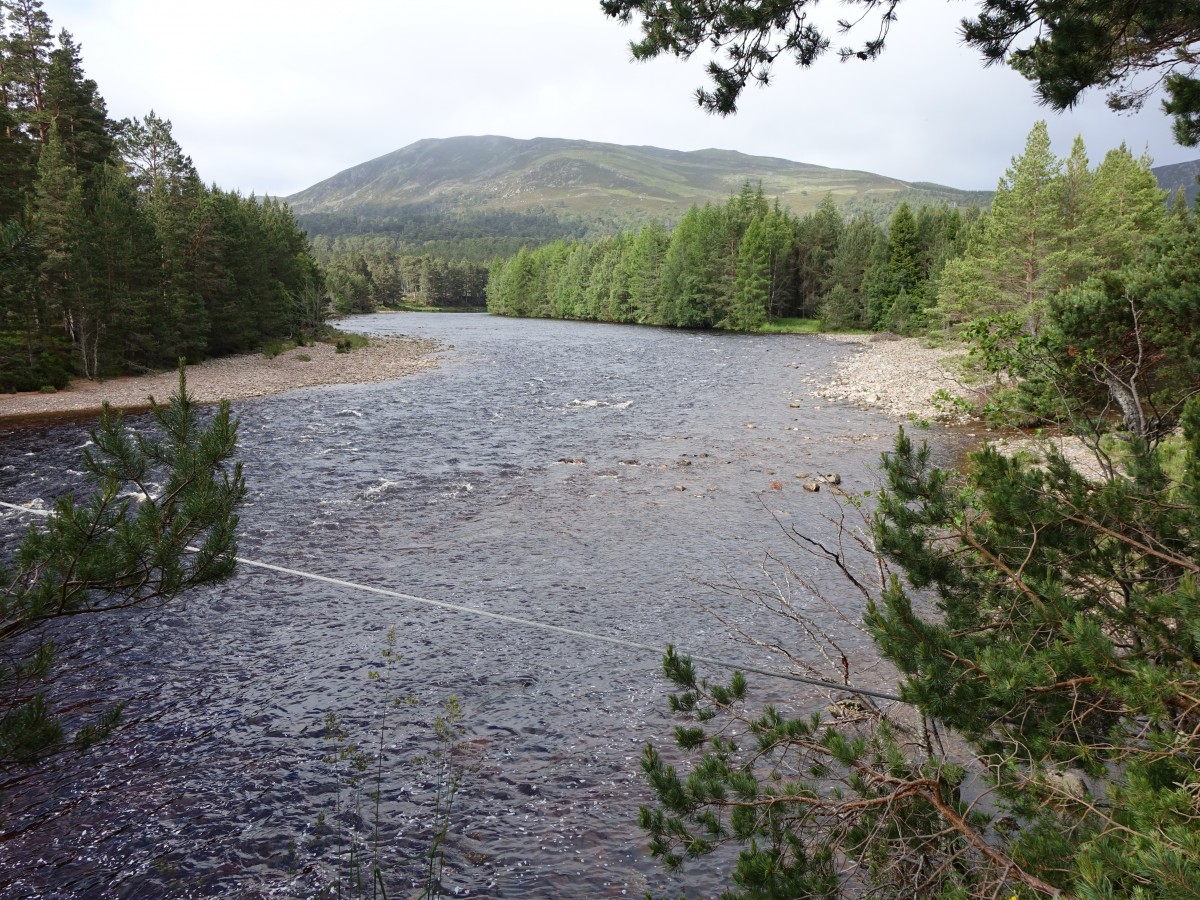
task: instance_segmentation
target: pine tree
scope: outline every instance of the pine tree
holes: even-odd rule
[[[1012,313],[1036,330],[1046,296],[1061,285],[1060,261],[1064,235],[1059,161],[1052,155],[1046,123],[1040,120],[1029,134],[1023,155],[1015,158],[1005,176],[999,182],[989,215],[981,223],[963,257],[947,265],[942,277],[939,313],[951,322],[960,322],[986,315]]]
[[[583,292],[581,316],[586,319],[594,321],[602,321],[609,303],[613,284],[616,277],[616,270],[620,260],[620,249],[610,236],[596,242],[590,255],[589,277]]]
[[[1166,192],[1159,188],[1148,158],[1135,159],[1125,146],[1121,145],[1107,153],[1093,175],[1093,208],[1090,214],[1098,227],[1095,242],[1099,270],[1110,271],[1135,262],[1139,257],[1146,242],[1160,232],[1166,221]]]
[[[922,291],[924,281],[916,220],[907,202],[902,202],[893,214],[888,227],[888,250],[887,277],[891,298],[883,318],[883,323],[888,329],[903,332],[919,323],[919,314],[923,308]]]
[[[85,377],[96,378],[99,325],[78,289],[82,282],[80,245],[82,228],[85,221],[83,185],[55,128],[52,124],[46,145],[40,155],[34,188],[35,200],[32,219],[41,251],[40,270],[42,290],[48,314],[60,323],[74,344],[81,372]]]
[[[729,262],[730,241],[729,220],[722,209],[707,204],[703,209],[693,205],[674,229],[663,263],[661,286],[663,296],[664,324],[682,327],[710,327],[723,316],[732,292],[731,274],[736,274],[736,255]]]
[[[769,231],[770,227],[765,217],[756,217],[749,225],[740,245],[733,302],[722,324],[726,327],[736,330],[751,330],[766,321],[771,296],[773,265],[773,251]]]
[[[589,248],[585,244],[575,243],[569,246],[566,263],[560,271],[557,281],[554,287],[552,313],[555,318],[578,318],[584,306],[584,293],[590,274]]]
[[[798,307],[795,312],[802,317],[810,317],[815,314],[825,293],[829,288],[839,244],[844,227],[843,218],[830,194],[825,194],[815,212],[799,220],[796,226]],[[782,310],[776,309],[772,311],[776,315],[782,314]]]
[[[18,128],[39,143],[47,143],[49,136],[51,119],[46,107],[46,85],[49,72],[52,41],[51,23],[40,0],[0,0],[0,16],[7,25],[7,32],[0,47],[0,57],[3,61],[3,68],[0,72],[0,96],[4,106],[13,111]]]
[[[633,320],[645,324],[659,324],[663,323],[661,282],[663,262],[670,242],[670,236],[662,225],[656,222],[643,227],[638,233],[631,250],[631,273],[630,298]]]
[[[114,148],[104,101],[100,96],[95,81],[84,76],[79,46],[74,43],[69,32],[63,30],[59,36],[59,46],[50,54],[44,96],[46,113],[55,124],[73,166],[83,179],[86,187],[92,187],[92,177],[111,159]]]
[[[884,229],[876,229],[867,259],[867,265],[861,281],[861,292],[865,301],[867,316],[871,328],[877,330],[884,328],[886,316],[891,307],[893,297],[888,267],[888,238]]]
[[[165,355],[173,345],[164,346],[154,304],[160,272],[156,264],[157,250],[153,228],[138,204],[133,186],[119,165],[104,165],[100,170],[91,207],[81,229],[79,252],[83,262],[79,276],[78,295],[85,298],[91,315],[97,323],[98,338],[95,365],[96,373],[104,375],[165,364],[177,360]]]
[[[1191,219],[1175,219],[1167,227],[1159,226],[1142,259],[1115,272],[1102,273],[1052,299],[1045,338],[1029,349],[1029,357],[1014,374],[1027,378],[1040,377],[1067,384],[1072,420],[1085,423],[1093,435],[1109,429],[1108,411],[1120,410],[1126,431],[1152,447],[1178,425],[1184,402],[1199,389],[1200,372],[1200,288],[1194,276],[1200,269],[1200,231]]]
[[[632,235],[626,231],[614,237],[614,261],[612,267],[608,295],[603,314],[603,322],[628,323],[634,321],[634,315],[632,303],[632,284],[633,272],[632,249]]]
[[[87,721],[58,707],[53,698],[53,674],[62,663],[55,655],[52,627],[65,619],[101,615],[118,610],[158,608],[196,586],[223,581],[233,573],[236,553],[236,510],[245,493],[240,464],[232,464],[237,426],[224,402],[209,425],[202,426],[181,374],[179,391],[166,405],[153,408],[156,434],[132,435],[119,416],[106,409],[84,458],[84,467],[96,485],[96,492],[78,504],[71,494],[58,499],[51,516],[29,532],[0,578],[0,743],[0,766],[35,763],[66,749],[86,749],[118,725],[123,704],[119,702]],[[154,482],[163,485],[157,496],[147,496],[143,489]]]
[[[825,296],[820,309],[821,320],[830,328],[864,328],[870,325],[864,282],[870,267],[873,249],[882,236],[881,230],[871,217],[861,213],[848,223],[842,231],[830,267],[829,277],[823,290]]]
[[[1093,194],[1093,178],[1082,136],[1076,136],[1071,153],[1064,163],[1061,186],[1063,243],[1055,266],[1061,273],[1060,288],[1081,282],[1095,272],[1099,262],[1094,234],[1103,226],[1096,218],[1096,206]]]
[[[142,120],[124,120],[117,124],[117,147],[135,188],[142,209],[153,226],[157,247],[154,253],[159,265],[158,287],[152,302],[153,341],[160,351],[159,362],[172,363],[180,357],[197,360],[206,356],[211,324],[205,302],[195,281],[188,257],[194,241],[193,230],[204,193],[204,187],[191,162],[174,139],[170,122],[159,118],[152,111]]]

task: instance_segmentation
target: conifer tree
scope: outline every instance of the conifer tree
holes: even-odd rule
[[[84,717],[54,702],[52,676],[62,664],[55,654],[54,627],[64,621],[109,614],[124,609],[156,610],[193,587],[226,579],[233,573],[236,553],[236,509],[245,494],[240,465],[232,463],[237,427],[225,402],[207,426],[201,424],[181,374],[179,390],[166,405],[154,407],[155,433],[132,435],[107,407],[83,460],[96,492],[79,502],[71,494],[60,498],[48,520],[33,525],[0,577],[0,767],[34,763],[68,749],[84,749],[109,733],[119,722],[123,704],[118,701],[98,715]]]
[[[83,185],[58,134],[56,127],[52,124],[46,145],[40,154],[34,190],[35,202],[32,219],[41,252],[40,269],[40,286],[45,297],[48,314],[60,323],[75,345],[82,374],[86,377],[95,377],[97,373],[98,324],[78,291],[82,277],[80,249],[81,231],[85,218]]]
[[[985,448],[960,472],[941,470],[903,432],[884,461],[886,485],[870,524],[882,579],[874,591],[841,551],[797,535],[797,544],[838,567],[867,599],[866,624],[881,653],[900,671],[899,693],[926,725],[912,734],[866,696],[799,717],[770,706],[754,712],[741,672],[724,685],[704,681],[689,660],[668,652],[663,670],[676,686],[678,767],[649,745],[642,759],[656,802],[640,814],[653,854],[673,869],[726,843],[740,849],[727,898],[847,896],[1194,897],[1200,880],[1200,848],[1195,815],[1200,747],[1200,638],[1200,403],[1196,326],[1200,300],[1193,275],[1199,241],[1182,233],[1143,265],[1141,286],[1129,269],[1120,296],[1078,309],[1079,334],[1094,336],[1094,346],[1076,348],[1080,376],[1107,380],[1139,338],[1147,349],[1139,377],[1183,425],[1173,444],[1159,443],[1162,430],[1135,428],[1120,458],[1099,454],[1104,474],[1085,478],[1051,445],[1041,467]],[[932,740],[932,722],[966,740],[976,759]],[[1142,314],[1121,315],[1131,296]]]
[[[1061,183],[1062,217],[1062,247],[1055,267],[1061,272],[1060,288],[1079,283],[1095,271],[1098,264],[1097,250],[1094,239],[1095,232],[1102,226],[1095,218],[1096,213],[1091,172],[1082,136],[1076,136],[1070,154],[1064,162]]]
[[[603,310],[603,321],[618,323],[628,323],[634,321],[632,301],[632,285],[633,263],[631,255],[632,247],[632,235],[626,232],[615,235],[613,251],[614,255],[609,284],[609,290]]]
[[[619,261],[620,252],[613,238],[607,237],[596,242],[592,256],[588,280],[583,293],[582,317],[594,321],[604,321],[604,310],[608,307]]]
[[[44,97],[47,115],[55,124],[72,164],[84,179],[86,186],[91,187],[93,173],[97,173],[111,158],[114,148],[103,99],[99,95],[96,82],[84,76],[79,47],[65,29],[59,34],[59,46],[50,53]]]
[[[48,142],[51,118],[46,107],[46,90],[50,64],[52,41],[51,21],[44,11],[42,0],[0,0],[0,18],[7,27],[5,33],[0,33],[0,59],[4,60],[0,73],[0,98],[6,107],[14,112],[18,127],[27,135],[40,143]]]
[[[830,280],[838,251],[838,245],[844,226],[843,219],[830,194],[826,194],[814,212],[803,218],[796,224],[797,270],[799,301],[798,315],[811,317],[819,307],[822,297],[830,285]]]
[[[893,214],[888,227],[888,281],[891,298],[884,316],[884,324],[889,329],[903,332],[917,324],[919,315],[923,307],[921,290],[924,281],[916,220],[907,202],[902,202]]]
[[[631,307],[634,320],[646,324],[658,324],[662,322],[661,307],[662,303],[661,282],[663,261],[670,242],[670,236],[662,225],[656,222],[643,227],[638,233],[631,250]]]
[[[554,288],[552,313],[555,318],[578,318],[584,305],[584,293],[590,273],[588,248],[582,244],[576,243],[569,246],[565,264],[561,269]]]
[[[960,322],[991,314],[1014,313],[1036,328],[1046,296],[1061,285],[1061,254],[1064,230],[1059,161],[1052,155],[1045,121],[1038,121],[1028,136],[1023,154],[1014,158],[1005,176],[999,182],[989,213],[980,223],[964,256],[947,265],[942,277],[939,313],[952,322]]]
[[[671,241],[664,258],[661,285],[663,296],[664,324],[682,327],[709,327],[723,315],[728,295],[727,275],[734,268],[725,262],[724,255],[728,249],[726,217],[720,209],[707,205],[702,209],[694,205],[683,217],[672,233]]]
[[[829,328],[864,328],[870,325],[864,281],[871,263],[872,251],[882,233],[870,215],[860,214],[846,224],[840,235],[825,289],[825,297],[820,308],[821,319]]]
[[[79,276],[78,295],[84,299],[96,321],[99,335],[95,363],[97,374],[115,374],[129,369],[164,365],[171,361],[167,355],[175,344],[165,342],[171,335],[163,333],[164,311],[156,307],[156,290],[160,275],[153,227],[137,203],[135,191],[122,167],[111,164],[100,166],[91,207],[81,230],[80,254],[83,262]]]
[[[888,240],[886,232],[881,228],[874,231],[872,244],[867,259],[867,265],[861,283],[861,290],[866,302],[867,317],[872,328],[878,330],[885,327],[885,319],[893,297],[888,269]]]
[[[749,225],[740,245],[733,301],[724,322],[727,327],[737,330],[751,330],[766,321],[772,291],[773,253],[769,231],[770,227],[764,217],[756,217]]]
[[[1147,241],[1158,234],[1166,220],[1166,193],[1159,187],[1148,158],[1135,159],[1123,144],[1107,153],[1093,175],[1093,200],[1092,219],[1097,224],[1096,252],[1100,268],[1108,272],[1135,262],[1140,256]]]

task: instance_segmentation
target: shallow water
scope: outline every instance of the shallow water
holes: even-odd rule
[[[317,829],[319,814],[336,825],[339,797],[322,716],[334,711],[358,741],[386,743],[381,807],[386,858],[396,866],[392,896],[410,896],[432,828],[433,768],[413,760],[435,749],[432,722],[445,698],[456,694],[463,706],[466,747],[454,759],[468,769],[455,805],[442,883],[447,896],[531,897],[713,894],[728,860],[707,861],[672,879],[646,856],[636,808],[649,800],[638,763],[645,742],[670,743],[671,727],[657,653],[597,643],[244,567],[232,581],[165,612],[114,617],[85,627],[76,652],[89,664],[60,687],[76,697],[130,696],[129,727],[101,748],[6,789],[0,853],[0,894],[7,897],[312,896],[331,875],[338,828]],[[797,628],[705,586],[740,581],[761,585],[762,555],[771,551],[797,562],[854,616],[858,598],[798,556],[780,526],[829,536],[834,497],[804,492],[794,473],[838,471],[850,492],[873,487],[873,468],[896,428],[880,414],[809,399],[800,379],[829,372],[841,346],[802,336],[742,336],[463,315],[406,314],[355,318],[354,330],[436,337],[449,346],[439,369],[385,384],[317,388],[235,405],[250,497],[242,514],[240,553],[243,557],[513,616],[780,669],[781,662],[735,640],[723,625],[691,601],[699,599],[749,630],[809,653]],[[80,487],[78,449],[88,439],[82,424],[0,430],[0,500],[49,504],[63,490]],[[823,702],[821,692],[751,676],[751,686],[800,710]],[[394,624],[402,657],[387,689],[367,679]],[[0,538],[10,547],[27,517],[3,513]],[[860,637],[826,619],[854,656],[870,656]],[[387,690],[421,701],[388,709]]]

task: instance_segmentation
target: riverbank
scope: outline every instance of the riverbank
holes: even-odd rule
[[[810,395],[819,399],[844,401],[880,409],[897,418],[920,422],[941,422],[947,425],[979,425],[978,437],[1008,456],[1020,452],[1043,458],[1051,445],[1066,457],[1079,472],[1089,478],[1098,479],[1106,476],[1094,453],[1079,439],[1058,434],[1033,437],[1014,431],[999,432],[989,429],[978,418],[934,398],[940,390],[973,403],[986,398],[979,388],[966,384],[959,373],[968,350],[960,345],[932,348],[915,338],[901,338],[890,335],[847,335],[825,334],[820,339],[845,344],[847,352],[835,359],[836,371],[831,380],[807,379],[815,386]]]
[[[320,385],[372,383],[398,378],[438,366],[440,344],[432,340],[396,336],[370,339],[369,345],[339,354],[333,345],[321,343],[293,349],[270,358],[260,353],[209,360],[186,368],[188,392],[198,401],[209,403],[225,398],[235,401],[283,393],[295,389]],[[0,395],[0,419],[98,413],[105,402],[120,410],[146,409],[150,395],[164,403],[178,386],[178,372],[172,371],[155,374],[115,378],[102,381],[76,380],[64,391],[49,393],[38,392]]]
[[[814,398],[847,402],[880,409],[899,418],[963,424],[973,421],[973,417],[934,399],[939,391],[971,400],[981,396],[956,375],[956,362],[966,358],[967,348],[958,345],[942,348],[929,348],[916,338],[902,338],[888,334],[860,335],[823,334],[820,339],[844,345],[846,352],[837,358],[835,375],[829,380],[808,379],[817,386],[811,393]]]

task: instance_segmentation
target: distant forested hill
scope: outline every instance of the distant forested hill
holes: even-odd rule
[[[866,211],[885,219],[902,200],[914,205],[945,202],[955,207],[988,203],[990,192],[969,192],[934,184],[914,184],[871,173],[837,169],[722,150],[681,151],[548,138],[520,140],[495,135],[424,140],[344,171],[286,199],[301,223],[314,238],[318,252],[341,248],[374,251],[414,249],[457,257],[484,259],[513,252],[524,244],[540,244],[567,237],[598,237],[654,221],[674,223],[695,203],[725,202],[749,180],[797,214],[811,212],[828,193],[847,213]]]

